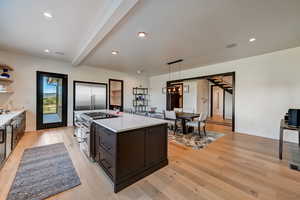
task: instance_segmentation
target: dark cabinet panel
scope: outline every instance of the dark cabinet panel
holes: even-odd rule
[[[12,149],[14,149],[20,140],[23,136],[25,131],[26,123],[26,114],[24,111],[23,113],[13,119],[12,120],[11,125],[13,129],[12,144]]]
[[[99,157],[98,163],[113,180],[115,177],[115,163],[113,157],[105,150],[100,147],[97,152]]]
[[[164,166],[168,164],[167,155],[167,125],[165,124],[128,131],[120,133],[115,133],[95,123],[93,123],[91,127],[91,156],[103,169],[113,182],[114,186],[114,191],[117,192]]]
[[[98,143],[97,143],[101,148],[105,150],[112,155],[115,154],[116,146],[116,134],[100,126],[97,126],[96,129],[97,129]]]
[[[5,161],[17,145],[19,141],[20,141],[24,134],[26,125],[26,112],[24,112],[10,120],[7,124],[0,128],[0,168],[3,166]]]
[[[118,169],[117,171],[118,179],[122,179],[121,178],[137,171],[145,167],[145,135],[146,129],[138,129],[140,130],[136,130],[118,135],[118,146],[117,159]]]
[[[149,166],[150,166],[159,162],[163,160],[167,157],[167,144],[166,142],[167,140],[165,132],[167,131],[165,126],[154,126],[156,127],[151,127],[147,130],[146,135],[146,161],[147,161],[146,165]]]

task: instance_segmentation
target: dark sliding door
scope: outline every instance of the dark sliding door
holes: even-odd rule
[[[37,105],[36,124],[37,130],[49,128],[53,128],[58,127],[67,126],[67,92],[68,76],[64,74],[61,74],[37,71]]]

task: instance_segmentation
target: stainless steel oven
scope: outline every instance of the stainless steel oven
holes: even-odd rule
[[[81,129],[80,127],[81,135],[81,142],[78,143],[80,144],[80,148],[89,158],[90,156],[90,127],[85,124],[82,124]]]
[[[79,143],[81,151],[89,158],[90,158],[90,141],[91,143],[90,136],[90,131],[93,120],[100,119],[112,118],[117,117],[117,116],[100,112],[86,112],[84,113],[80,113],[75,115],[75,123],[74,121],[75,127],[75,135]]]

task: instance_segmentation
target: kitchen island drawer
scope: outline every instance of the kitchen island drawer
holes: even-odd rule
[[[97,160],[96,160],[98,163],[104,170],[108,176],[114,180],[115,176],[115,165],[113,157],[105,150],[104,149],[100,147],[97,152],[98,155],[96,156],[97,158]]]
[[[99,126],[97,126],[96,129],[97,129],[96,133],[96,140],[99,140],[96,143],[98,147],[99,147],[108,152],[109,154],[114,155],[116,150],[116,134],[113,133],[106,129]]]

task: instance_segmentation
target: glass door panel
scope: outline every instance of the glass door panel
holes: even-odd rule
[[[50,128],[64,126],[66,126],[67,122],[67,75],[59,74],[44,72],[37,72],[37,129]]]
[[[50,76],[44,76],[43,79],[43,122],[44,124],[62,122],[62,78],[54,78]]]

